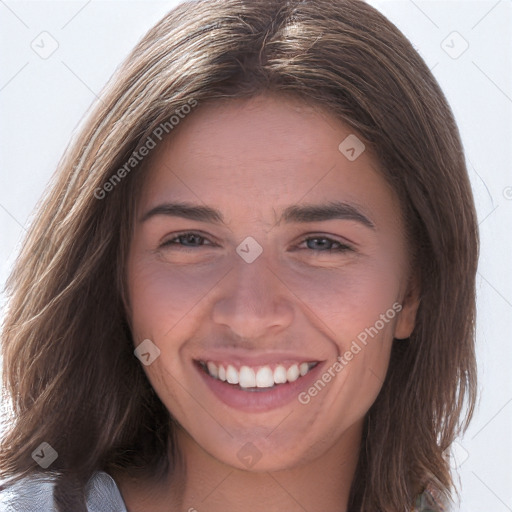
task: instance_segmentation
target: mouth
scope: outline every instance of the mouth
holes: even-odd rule
[[[305,376],[314,368],[319,364],[319,361],[310,361],[274,364],[254,367],[245,365],[239,366],[233,364],[199,360],[197,363],[203,371],[213,378],[231,385],[241,390],[250,392],[267,391],[287,383],[292,383]]]
[[[202,359],[194,359],[193,364],[205,388],[204,393],[210,393],[224,404],[231,408],[250,413],[257,413],[266,412],[292,404],[297,400],[300,393],[312,385],[318,378],[325,361],[298,359],[294,359],[286,355],[280,361],[275,354],[274,359],[270,362],[264,358],[257,361],[241,360],[235,360],[227,356],[225,360]]]

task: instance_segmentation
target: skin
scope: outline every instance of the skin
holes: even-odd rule
[[[353,130],[322,110],[290,98],[263,95],[255,98],[203,105],[185,119],[167,141],[154,149],[138,205],[137,218],[158,204],[178,200],[214,207],[223,213],[225,225],[161,215],[136,223],[128,259],[127,272],[131,323],[136,345],[148,338],[160,349],[160,356],[143,368],[159,397],[180,424],[177,435],[182,457],[178,470],[163,482],[117,480],[129,512],[146,510],[249,511],[345,511],[357,462],[364,417],[379,393],[387,370],[393,337],[407,338],[413,330],[418,298],[397,197],[383,177],[369,148],[351,162],[337,148]],[[222,347],[243,354],[267,354],[284,350],[307,355],[329,367],[348,350],[358,335],[377,321],[396,302],[404,308],[385,325],[307,405],[297,400],[266,412],[243,412],[222,403],[206,386],[191,361],[210,349]],[[356,220],[340,219],[302,223],[277,222],[282,210],[289,205],[320,204],[337,199],[354,205],[375,225],[373,229]],[[250,265],[235,250],[250,235],[264,250]],[[246,442],[256,447],[261,457],[250,469],[236,456]],[[200,239],[175,239],[179,231],[199,231]],[[326,251],[324,246],[337,248],[337,241],[350,247],[347,251]],[[315,235],[335,241],[306,242]]]

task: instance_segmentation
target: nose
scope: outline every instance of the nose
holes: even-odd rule
[[[294,313],[293,304],[290,299],[293,295],[275,269],[270,268],[265,258],[261,256],[250,264],[242,260],[236,261],[232,270],[223,282],[220,292],[213,305],[212,318],[214,323],[230,330],[230,336],[242,338],[247,340],[268,339],[277,335],[292,324]]]

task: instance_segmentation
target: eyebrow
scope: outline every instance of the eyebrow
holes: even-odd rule
[[[332,201],[325,204],[321,204],[291,205],[284,209],[278,222],[279,224],[282,220],[286,223],[300,223],[317,222],[336,219],[356,221],[371,229],[375,229],[374,223],[367,217],[354,205],[339,201]],[[184,202],[162,203],[147,211],[138,221],[142,223],[156,216],[168,216],[185,218],[190,220],[220,224],[225,224],[224,217],[220,211],[211,207]]]

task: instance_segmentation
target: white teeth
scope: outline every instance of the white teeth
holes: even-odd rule
[[[242,366],[239,373],[239,381],[240,387],[246,387],[244,388],[252,387],[256,387],[256,378],[254,370],[251,368],[246,366]]]
[[[272,387],[274,384],[273,371],[267,366],[266,366],[259,369],[256,375],[256,386],[261,388],[268,387]]]
[[[218,377],[218,371],[217,366],[213,363],[208,361],[207,366],[209,374],[216,378]]]
[[[242,388],[270,388],[275,385],[294,382],[300,377],[304,377],[315,364],[305,362],[292,364],[288,369],[283,365],[277,365],[273,371],[270,366],[265,366],[254,369],[248,366],[242,366],[239,371],[232,364],[224,365],[209,361],[202,364],[211,376],[217,379],[233,385],[238,385]]]
[[[293,364],[287,371],[287,378],[288,382],[293,382],[298,379],[300,374],[299,372],[299,368],[297,364]]]
[[[287,381],[287,373],[285,368],[281,365],[280,365],[275,368],[273,376],[275,384],[279,384],[286,383]]]
[[[226,378],[228,383],[233,384],[238,384],[239,382],[239,376],[238,372],[232,365],[228,365],[226,372]]]

